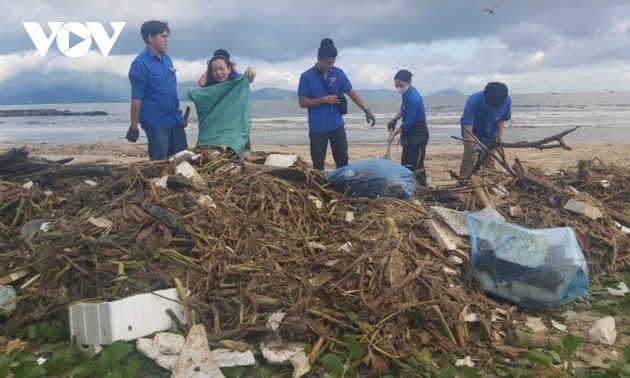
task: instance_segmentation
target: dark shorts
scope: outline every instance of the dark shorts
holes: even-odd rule
[[[148,152],[150,160],[163,160],[187,148],[188,148],[185,129],[180,127],[172,127],[172,128],[156,130],[145,130],[148,141]]]

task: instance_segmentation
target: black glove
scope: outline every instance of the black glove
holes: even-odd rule
[[[372,112],[371,112],[369,108],[366,108],[365,113],[367,123],[370,123],[371,121],[371,126],[374,126],[376,121],[374,116]]]
[[[136,128],[132,128],[130,127],[126,135],[126,139],[131,142],[135,142],[138,140],[139,136],[139,130]]]
[[[387,124],[388,131],[392,132],[393,131],[394,131],[396,127],[397,121],[395,118],[392,118]]]

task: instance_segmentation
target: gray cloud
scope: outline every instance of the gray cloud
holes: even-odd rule
[[[113,0],[86,5],[85,1],[71,0],[62,4],[43,1],[23,2],[4,2],[0,7],[0,56],[33,49],[33,45],[21,24],[22,21],[79,21],[126,21],[127,25],[110,53],[116,55],[133,55],[141,51],[144,45],[139,32],[141,23],[152,18],[169,20],[172,28],[170,52],[174,58],[189,61],[205,61],[216,48],[225,48],[240,59],[275,64],[283,62],[299,62],[307,58],[314,60],[321,37],[332,37],[338,47],[341,60],[349,49],[364,49],[363,63],[388,61],[382,52],[398,45],[411,44],[418,46],[416,55],[408,58],[409,64],[392,57],[396,64],[415,67],[427,74],[456,75],[515,74],[592,65],[596,67],[626,63],[630,57],[630,50],[626,47],[630,31],[630,2],[619,0],[596,2],[583,0],[535,1],[501,0],[492,15],[479,10],[494,4],[494,0],[473,2],[466,0],[445,1],[389,0],[337,1],[330,0],[312,1],[267,0],[199,1],[187,0],[176,2],[134,1]],[[467,55],[455,50],[428,54],[422,49],[454,41],[459,46],[466,40],[477,46]]]

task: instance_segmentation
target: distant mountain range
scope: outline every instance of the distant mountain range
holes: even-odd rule
[[[2,83],[3,88],[0,92],[0,105],[32,104],[94,103],[111,102],[125,102],[130,100],[130,90],[128,81],[113,74],[86,75],[76,74],[69,80],[67,73],[60,72],[46,73],[31,73],[19,75]],[[274,88],[263,88],[250,92],[251,100],[297,100],[297,91]],[[361,96],[367,100],[378,98],[387,98],[400,96],[396,91],[389,89],[357,89]],[[197,82],[180,82],[178,86],[180,100],[188,100],[187,91],[193,88],[197,88]],[[463,96],[463,93],[454,89],[446,89],[431,94],[428,96]]]

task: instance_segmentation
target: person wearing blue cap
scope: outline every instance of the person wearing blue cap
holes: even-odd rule
[[[415,173],[417,182],[422,186],[426,186],[426,172],[424,166],[424,162],[426,155],[426,148],[429,138],[429,132],[426,120],[426,115],[422,97],[419,92],[412,84],[412,73],[407,70],[401,70],[396,73],[394,80],[395,87],[402,96],[402,103],[400,109],[394,118],[388,122],[387,126],[390,133],[388,140],[389,143],[393,142],[397,134],[401,134],[400,143],[402,147],[401,165],[405,166]],[[400,127],[396,128],[397,121],[402,118],[402,122]]]
[[[504,83],[496,82],[489,82],[483,91],[472,94],[467,100],[460,122],[464,150],[459,174],[463,179],[470,176],[478,156],[482,149],[470,134],[476,137],[489,149],[495,148],[495,142],[502,143],[505,125],[505,121],[511,120],[511,98],[508,94],[508,88]],[[487,167],[493,167],[494,161],[490,158],[485,161]]]

